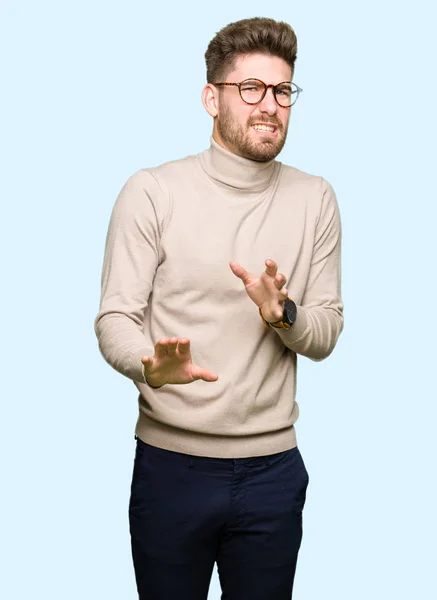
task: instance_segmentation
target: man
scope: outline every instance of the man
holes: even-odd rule
[[[295,398],[297,354],[321,361],[331,353],[343,328],[343,307],[340,290],[340,219],[335,193],[328,181],[275,161],[286,140],[291,109],[301,89],[292,81],[297,50],[296,36],[288,24],[257,18],[229,24],[212,39],[206,53],[207,81],[202,94],[203,104],[214,121],[210,148],[201,153],[132,174],[117,198],[109,225],[103,267],[101,305],[94,324],[100,349],[108,364],[134,382],[139,392],[139,413],[129,512],[132,553],[139,598],[150,600],[206,600],[215,561],[224,597],[228,600],[283,600],[291,598],[298,552],[302,536],[302,516],[309,476],[297,445],[294,425],[299,415]],[[191,123],[180,121],[185,133]]]

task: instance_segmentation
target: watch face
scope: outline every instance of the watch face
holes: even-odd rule
[[[286,322],[291,325],[295,322],[296,318],[296,306],[294,302],[294,301],[287,299],[285,302],[285,312],[284,316],[285,318],[285,322]]]

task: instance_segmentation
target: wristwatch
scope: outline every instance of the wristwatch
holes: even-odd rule
[[[284,304],[284,309],[282,319],[276,322],[272,323],[267,322],[264,318],[261,312],[261,308],[259,308],[259,313],[267,329],[270,325],[276,328],[279,328],[287,330],[292,326],[296,319],[297,309],[295,302],[290,298],[286,298]]]

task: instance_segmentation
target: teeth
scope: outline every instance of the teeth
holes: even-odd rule
[[[257,130],[264,131],[274,132],[274,127],[270,126],[260,125],[253,125],[253,128]]]

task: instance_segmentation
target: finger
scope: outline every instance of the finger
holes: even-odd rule
[[[178,344],[178,351],[182,354],[186,354],[190,352],[190,340],[187,338],[180,338]]]
[[[278,304],[276,304],[272,310],[273,315],[277,320],[281,320],[283,316],[284,311],[283,302],[285,301],[280,298],[278,302]]]
[[[158,357],[162,357],[166,355],[167,353],[167,343],[168,343],[166,339],[161,339],[156,343],[155,348],[155,352]]]
[[[209,373],[205,373],[202,377],[202,380],[208,382],[214,382],[218,380],[218,375],[213,373],[207,372]]]
[[[230,260],[229,264],[234,274],[238,277],[244,282],[242,283],[248,284],[253,279],[254,275],[250,273],[240,265],[240,264]]]
[[[153,371],[153,357],[148,357],[146,356],[141,358],[141,361],[143,365],[143,370],[145,375],[147,375],[152,369]]]
[[[285,288],[283,288],[280,292],[280,294],[284,299],[288,297],[288,290]]]
[[[176,337],[174,337],[169,339],[167,347],[167,352],[168,356],[174,356],[178,345],[178,338]]]
[[[280,290],[282,288],[285,283],[286,279],[285,275],[281,274],[277,274],[275,278],[275,283],[276,287]]]
[[[276,274],[278,266],[277,265],[272,259],[266,259],[265,263],[266,267],[266,273],[274,278]]]
[[[200,380],[198,379],[208,382],[213,382],[218,380],[218,375],[212,372],[202,369],[199,368],[194,371],[193,376],[195,380]]]

